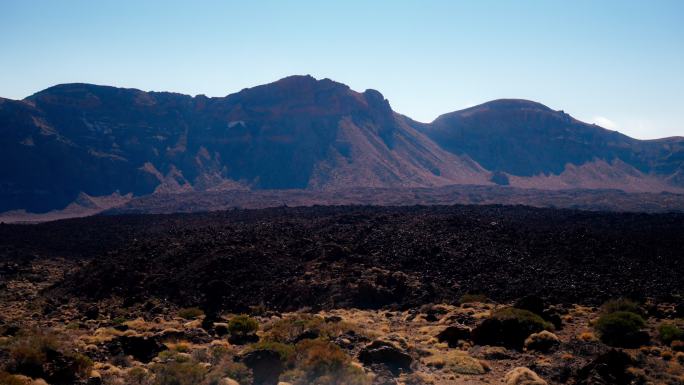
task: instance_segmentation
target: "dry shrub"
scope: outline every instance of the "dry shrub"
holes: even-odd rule
[[[369,385],[370,381],[361,368],[353,364],[351,359],[342,349],[326,340],[320,339],[304,340],[298,343],[295,348],[295,368],[281,375],[281,378],[295,385]]]

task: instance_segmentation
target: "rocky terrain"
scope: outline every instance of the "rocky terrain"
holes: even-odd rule
[[[140,384],[169,385],[216,384],[508,384],[680,384],[684,382],[684,311],[681,256],[684,214],[609,213],[510,206],[319,207],[279,208],[189,214],[100,216],[30,225],[0,225],[0,384]]]
[[[571,189],[617,190],[640,193],[684,193],[684,138],[678,137],[641,141],[578,120],[537,103],[521,100],[498,100],[444,115],[430,123],[419,123],[392,110],[388,100],[377,90],[356,91],[329,79],[318,80],[308,76],[291,76],[270,84],[254,87],[223,97],[190,96],[166,92],[149,92],[88,84],[64,84],[51,87],[22,100],[0,99],[0,211],[24,210],[32,213],[62,210],[85,195],[91,197],[165,195],[179,193],[202,193],[294,190],[325,195],[339,190],[441,188],[447,186],[509,186],[554,191]]]

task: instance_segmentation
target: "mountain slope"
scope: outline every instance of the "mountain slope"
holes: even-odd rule
[[[408,124],[403,116],[394,113],[380,93],[374,90],[358,93],[339,83],[326,79],[320,81],[308,76],[292,76],[270,84],[247,89],[223,98],[196,97],[83,84],[69,84],[52,87],[21,101],[4,100],[0,105],[0,137],[2,145],[0,184],[0,211],[22,208],[37,212],[64,207],[83,192],[94,197],[114,193],[142,195],[154,192],[176,192],[224,189],[332,189],[340,187],[398,187],[439,186],[462,183],[487,184],[488,173],[468,158],[444,151]]]
[[[555,111],[538,103],[524,100],[502,99],[443,115],[430,124],[413,123],[415,127],[428,136],[445,149],[455,154],[466,154],[487,169],[505,176],[502,181],[525,187],[560,188],[576,187],[589,188],[620,188],[632,191],[652,191],[675,190],[682,187],[682,173],[684,162],[684,138],[670,138],[647,141],[636,140],[620,133],[582,122],[561,111]]]
[[[42,212],[66,207],[81,195],[98,196],[206,191],[283,189],[334,190],[354,188],[402,188],[435,187],[459,184],[491,185],[496,184],[542,189],[615,189],[644,192],[684,192],[684,138],[641,141],[578,120],[537,103],[521,100],[498,100],[444,115],[426,125],[394,112],[386,99],[377,91],[355,92],[345,85],[328,79],[317,80],[309,76],[291,76],[275,82],[247,89],[224,97],[190,96],[165,92],[153,92],[77,83],[54,86],[20,101],[0,99],[0,211],[19,209]]]

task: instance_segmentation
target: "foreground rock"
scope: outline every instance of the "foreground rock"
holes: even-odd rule
[[[491,345],[508,347],[519,350],[523,348],[525,341],[531,334],[540,332],[545,329],[553,329],[553,325],[545,321],[538,315],[526,310],[509,307],[496,310],[472,331],[473,342],[479,345]]]
[[[254,385],[277,385],[280,375],[284,369],[279,353],[275,351],[267,349],[258,349],[247,353],[242,357],[242,361],[252,370],[254,378]]]
[[[358,357],[361,362],[368,366],[377,365],[382,365],[386,367],[396,375],[400,370],[409,371],[413,360],[411,356],[393,344],[385,341],[376,340],[363,348],[359,353]]]
[[[471,328],[460,324],[456,324],[448,327],[439,333],[436,337],[440,342],[444,342],[448,343],[449,347],[454,347],[458,346],[459,341],[468,340],[471,338]]]
[[[161,352],[168,349],[165,345],[161,343],[159,338],[155,336],[122,336],[112,341],[108,345],[109,351],[114,355],[120,354],[131,355],[135,359],[142,362],[149,362]]]

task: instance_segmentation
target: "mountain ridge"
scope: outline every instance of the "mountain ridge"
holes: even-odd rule
[[[436,187],[461,184],[486,185],[498,184],[546,189],[585,188],[611,188],[644,192],[684,192],[684,138],[675,137],[643,141],[581,121],[529,99],[500,99],[441,115],[431,123],[420,123],[394,111],[389,102],[378,90],[368,89],[361,93],[333,80],[296,75],[220,97],[193,96],[170,92],[154,92],[85,83],[69,83],[51,86],[20,101],[0,98],[0,211],[23,209],[41,212],[67,206],[83,193],[93,196],[106,196],[116,192],[138,196],[150,194],[227,189],[288,189],[333,190],[353,187],[372,188]]]

